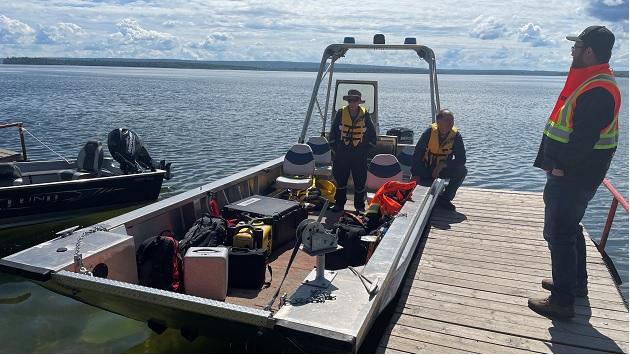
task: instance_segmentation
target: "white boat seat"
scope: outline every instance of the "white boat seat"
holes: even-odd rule
[[[366,184],[368,202],[371,201],[376,191],[388,181],[402,181],[403,175],[399,161],[393,154],[378,154],[373,158],[368,166],[368,170]]]
[[[315,161],[315,166],[314,175],[319,176],[328,177],[332,175],[332,158],[331,149],[328,141],[325,137],[319,136],[315,136],[308,139],[307,144],[311,147]]]
[[[294,144],[285,155],[282,168],[283,175],[277,178],[275,182],[275,188],[295,190],[301,190],[306,189],[311,186],[313,173],[315,168],[315,162],[312,150],[308,144]]]
[[[295,190],[301,190],[306,189],[311,186],[312,180],[309,176],[308,178],[290,177],[281,176],[276,179],[276,187],[281,188]]]
[[[14,186],[18,186],[23,184],[22,174],[20,168],[16,164],[12,163],[0,163],[0,187]]]

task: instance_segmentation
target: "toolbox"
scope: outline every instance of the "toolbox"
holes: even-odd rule
[[[186,294],[223,301],[226,298],[228,286],[228,248],[224,247],[192,247],[188,249],[184,258],[184,282]]]
[[[296,228],[301,221],[307,218],[307,210],[297,202],[259,195],[254,195],[223,207],[222,214],[225,219],[238,219],[247,223],[251,223],[260,222],[271,226],[271,245],[272,251],[277,249],[285,243],[295,241]]]

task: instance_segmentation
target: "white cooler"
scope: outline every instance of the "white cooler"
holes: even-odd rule
[[[184,258],[184,286],[187,294],[222,301],[226,298],[228,287],[228,247],[192,247],[188,249]]]

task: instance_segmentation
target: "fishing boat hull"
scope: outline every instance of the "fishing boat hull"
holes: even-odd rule
[[[7,228],[19,227],[32,224],[49,222],[74,215],[156,200],[159,195],[165,173],[161,170],[136,174],[105,176],[74,180],[37,183],[0,187],[0,230]]]

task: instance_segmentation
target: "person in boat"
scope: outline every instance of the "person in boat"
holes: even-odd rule
[[[367,169],[367,159],[369,151],[376,146],[376,134],[374,125],[367,109],[359,104],[365,102],[360,91],[352,89],[342,98],[349,103],[338,111],[333,121],[329,135],[329,142],[334,155],[333,166],[333,176],[337,184],[335,196],[335,203],[331,210],[336,212],[343,211],[347,198],[347,182],[352,171],[354,187],[354,207],[359,212],[363,212],[365,208]]]
[[[412,179],[422,186],[430,186],[437,177],[450,180],[445,190],[438,198],[435,206],[455,211],[456,207],[451,202],[455,196],[458,189],[462,184],[467,173],[466,164],[466,152],[461,134],[454,125],[454,114],[448,109],[441,109],[436,116],[436,122],[424,131],[415,147],[411,169]]]
[[[547,298],[529,298],[528,306],[537,313],[555,318],[569,318],[574,316],[574,304],[576,296],[581,297],[587,294],[586,250],[582,227],[580,223],[589,202],[604,179],[616,149],[619,135],[618,117],[620,106],[620,92],[609,64],[615,39],[614,34],[604,26],[589,26],[578,36],[566,36],[568,40],[575,42],[572,48],[572,63],[566,81],[546,124],[534,166],[546,171],[547,180],[544,190],[545,214],[543,235],[551,252],[552,279],[542,279],[542,287],[552,292]]]

